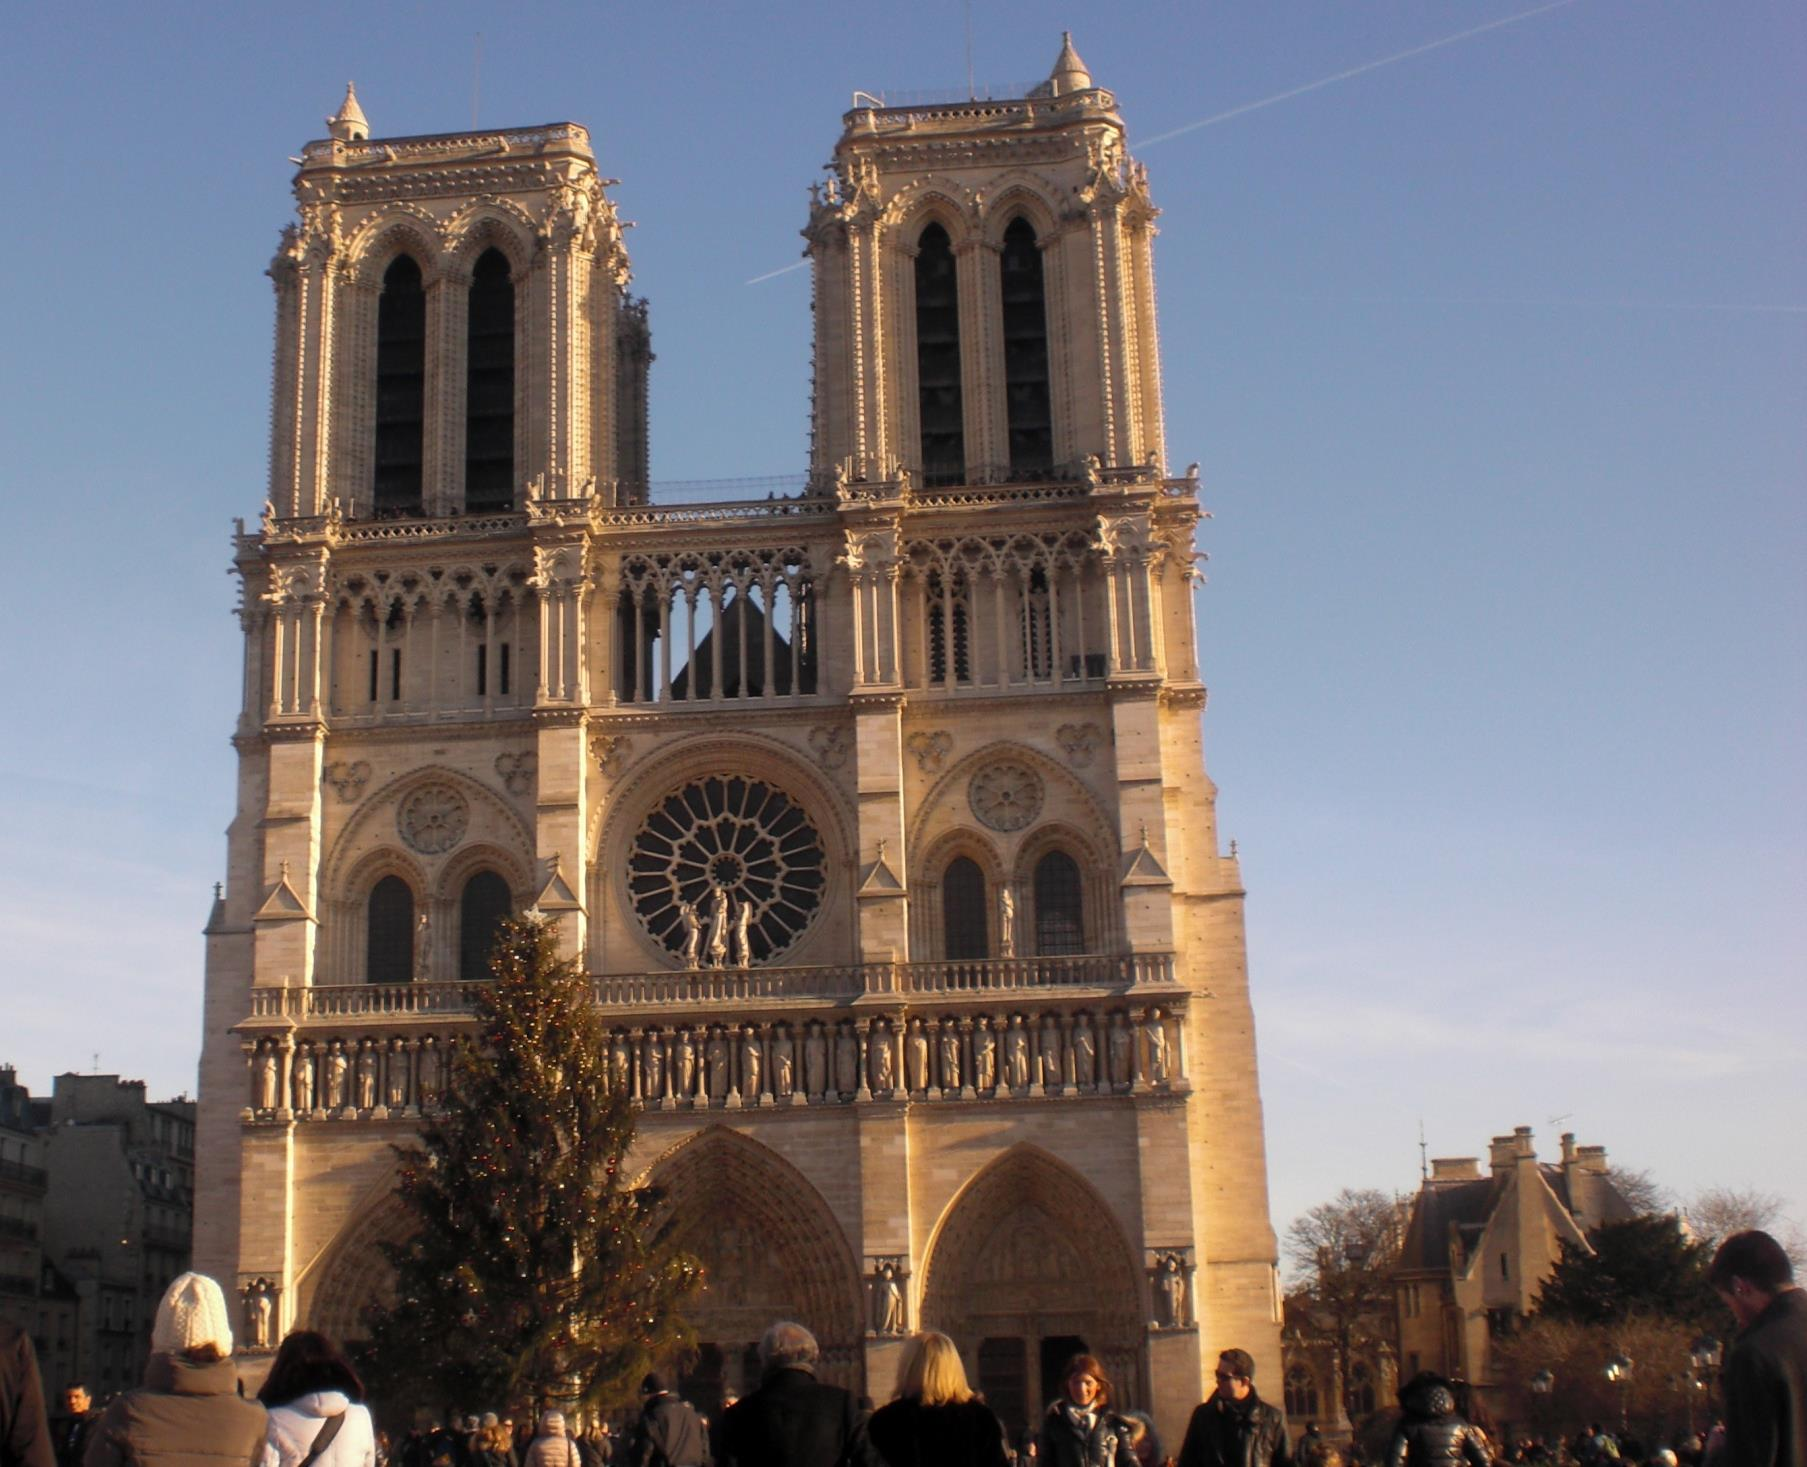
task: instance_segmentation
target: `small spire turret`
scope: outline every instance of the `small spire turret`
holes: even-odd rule
[[[369,125],[356,96],[354,83],[348,81],[346,94],[337,114],[327,119],[330,137],[340,141],[357,142],[367,140],[370,130]]]
[[[1063,31],[1062,48],[1049,78],[1050,93],[1054,96],[1062,96],[1078,91],[1091,89],[1094,85],[1091,75],[1073,46],[1070,32]]]

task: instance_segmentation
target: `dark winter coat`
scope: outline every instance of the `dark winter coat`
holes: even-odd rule
[[[905,1398],[881,1407],[869,1420],[865,1429],[872,1447],[886,1467],[1006,1467],[1004,1431],[996,1415],[981,1400],[925,1406],[916,1398]]]
[[[1063,1399],[1053,1403],[1044,1417],[1037,1440],[1038,1464],[1047,1464],[1051,1467],[1136,1467],[1128,1422],[1102,1404],[1093,1408],[1090,1430],[1085,1427],[1071,1403]]]
[[[1283,1413],[1263,1400],[1253,1390],[1240,1402],[1218,1393],[1196,1407],[1190,1419],[1178,1460],[1179,1467],[1291,1467],[1292,1460]]]
[[[1484,1433],[1457,1413],[1454,1393],[1448,1382],[1434,1376],[1424,1376],[1407,1385],[1400,1398],[1404,1414],[1390,1447],[1387,1467],[1471,1467],[1491,1467],[1492,1456]]]
[[[1797,1288],[1779,1292],[1761,1314],[1735,1336],[1726,1356],[1723,1383],[1726,1405],[1724,1467],[1807,1467],[1807,1292]]]
[[[101,1416],[99,1410],[91,1410],[79,1416],[67,1416],[52,1424],[52,1433],[58,1467],[82,1467],[87,1445]]]
[[[84,1467],[215,1467],[219,1464],[254,1464],[261,1461],[266,1433],[266,1414],[262,1404],[239,1397],[237,1370],[231,1358],[201,1363],[160,1353],[150,1356],[143,1386],[116,1399],[107,1407],[90,1441]]]
[[[29,1335],[11,1323],[0,1322],[0,1467],[56,1467],[35,1351]]]
[[[860,1432],[855,1398],[843,1389],[818,1383],[808,1370],[783,1367],[768,1374],[760,1388],[732,1406],[722,1417],[723,1467],[835,1467],[843,1461],[865,1463],[871,1460]]]
[[[701,1467],[711,1461],[704,1426],[694,1409],[680,1397],[662,1392],[646,1401],[626,1459],[629,1467]]]

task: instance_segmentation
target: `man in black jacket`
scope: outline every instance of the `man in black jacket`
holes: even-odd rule
[[[871,1462],[853,1396],[844,1390],[816,1382],[814,1373],[819,1354],[816,1338],[800,1324],[784,1320],[769,1327],[759,1343],[762,1385],[723,1414],[721,1428],[723,1467],[830,1467]]]
[[[56,1467],[34,1347],[29,1336],[12,1323],[0,1322],[0,1467]]]
[[[630,1467],[707,1467],[711,1460],[703,1424],[690,1404],[672,1394],[664,1377],[655,1372],[647,1375],[641,1384],[642,1410],[626,1459]]]
[[[1807,1467],[1807,1293],[1794,1284],[1791,1262],[1779,1243],[1767,1233],[1752,1230],[1731,1235],[1720,1246],[1708,1271],[1709,1281],[1731,1309],[1740,1327],[1726,1355],[1723,1379],[1725,1402],[1725,1449],[1719,1467]]]
[[[84,1383],[74,1383],[65,1388],[63,1394],[64,1415],[52,1428],[58,1467],[83,1467],[88,1442],[100,1414],[94,1407],[89,1393]]]
[[[1231,1348],[1220,1355],[1215,1373],[1216,1391],[1192,1413],[1178,1461],[1180,1467],[1291,1467],[1291,1457],[1283,1412],[1261,1400],[1253,1387],[1254,1362],[1249,1352]]]

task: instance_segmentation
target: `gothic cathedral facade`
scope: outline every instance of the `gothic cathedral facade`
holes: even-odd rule
[[[907,1330],[941,1328],[1013,1428],[1035,1418],[1067,1351],[1088,1348],[1169,1433],[1205,1393],[1217,1350],[1239,1344],[1279,1380],[1278,1304],[1238,866],[1220,847],[1203,756],[1194,598],[1199,478],[1166,472],[1151,249],[1156,213],[1111,92],[1095,85],[1068,43],[1050,79],[1019,99],[889,109],[858,93],[804,228],[814,288],[812,450],[795,494],[670,503],[647,489],[647,309],[630,295],[622,230],[580,125],[376,139],[352,95],[298,168],[298,212],[272,265],[277,304],[270,489],[260,527],[237,535],[245,673],[227,879],[208,926],[195,1264],[238,1289],[252,1356],[301,1323],[355,1339],[363,1306],[386,1286],[378,1243],[397,1234],[393,1149],[444,1096],[495,922],[537,906],[592,975],[619,1077],[643,1102],[634,1172],[662,1185],[684,1241],[708,1267],[688,1385],[700,1401],[749,1385],[749,1348],[773,1318],[797,1317],[820,1337],[826,1375],[885,1399]]]

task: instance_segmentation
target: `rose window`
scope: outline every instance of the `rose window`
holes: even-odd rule
[[[759,780],[735,776],[709,776],[685,784],[653,808],[634,839],[628,860],[628,887],[634,911],[650,936],[685,967],[729,967],[768,962],[787,951],[813,920],[821,904],[827,867],[820,837],[800,806],[782,790]]]
[[[418,789],[404,800],[397,813],[398,832],[410,847],[424,854],[440,854],[452,848],[462,837],[468,825],[469,811],[464,798],[450,786],[434,784]]]
[[[969,786],[969,804],[978,818],[989,827],[1004,832],[1020,830],[1032,822],[1040,812],[1044,798],[1043,785],[1039,776],[1024,764],[1013,761],[999,761],[982,770],[973,777]]]

